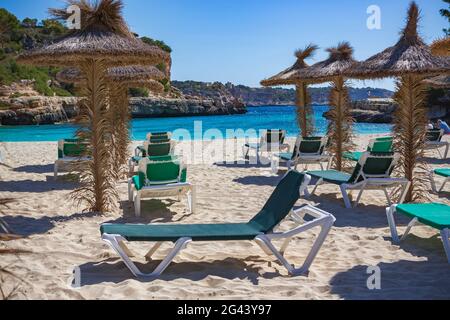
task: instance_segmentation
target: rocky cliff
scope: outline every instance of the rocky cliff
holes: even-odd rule
[[[43,97],[33,90],[32,82],[24,81],[19,83],[15,83],[10,86],[0,86],[0,125],[20,125],[51,124],[70,121],[79,114],[78,97]],[[130,99],[130,107],[133,117],[138,118],[207,115],[241,114],[246,112],[246,108],[242,102],[224,90],[214,89],[202,96],[197,93],[193,95],[186,95],[175,88],[170,93],[160,96],[139,97]]]

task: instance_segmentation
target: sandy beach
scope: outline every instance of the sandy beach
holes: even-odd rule
[[[382,191],[366,191],[359,208],[348,210],[344,208],[342,198],[336,186],[327,185],[320,187],[316,196],[298,201],[297,206],[312,204],[335,215],[337,221],[313,265],[308,277],[288,277],[285,269],[252,242],[230,242],[194,243],[181,253],[157,281],[136,280],[115,253],[101,240],[99,226],[106,222],[129,223],[209,223],[246,222],[260,210],[282,176],[282,172],[277,176],[271,174],[270,166],[222,164],[206,155],[205,163],[196,163],[188,165],[188,178],[197,188],[197,212],[189,216],[184,202],[178,202],[174,199],[144,201],[141,218],[135,218],[133,206],[127,199],[127,181],[120,182],[120,206],[115,212],[102,216],[82,212],[68,198],[76,183],[63,179],[53,180],[53,166],[57,153],[57,143],[5,143],[0,147],[9,168],[0,166],[0,196],[17,200],[2,214],[11,229],[26,238],[1,244],[0,246],[28,250],[30,254],[3,256],[1,263],[23,280],[16,298],[23,299],[246,299],[250,297],[254,299],[450,299],[450,269],[437,231],[425,226],[416,227],[410,237],[399,246],[392,243],[385,213],[387,204]],[[298,264],[302,262],[313,241],[314,230],[294,240],[286,256]],[[380,266],[382,290],[369,290],[366,285],[368,266]],[[226,149],[228,161],[236,153],[240,158],[242,141],[228,140]],[[437,153],[431,152],[426,156],[431,169],[449,165],[449,160],[440,160]],[[72,272],[77,266],[81,269],[81,288],[73,289],[69,284]],[[132,243],[130,247],[143,255],[150,246],[145,243]],[[372,136],[356,137],[357,148],[363,150]],[[432,194],[433,200],[450,204],[448,191],[439,195]],[[183,157],[190,158],[190,142],[182,142]],[[206,143],[194,142],[195,150],[207,148],[220,141]],[[144,260],[139,260],[144,270],[150,271],[155,263],[144,267]],[[399,218],[400,230],[404,230],[407,220]],[[166,244],[162,249],[162,255],[170,249]],[[7,288],[12,285],[9,278]]]

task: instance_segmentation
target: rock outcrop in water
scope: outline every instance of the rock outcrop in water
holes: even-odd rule
[[[394,119],[394,115],[397,105],[393,99],[383,99],[371,99],[367,100],[353,101],[351,105],[352,109],[352,114],[356,122],[361,123],[392,123]],[[431,120],[440,119],[447,119],[450,115],[450,96],[446,103],[444,100],[439,103],[432,103],[430,99],[428,105],[428,116]],[[327,112],[323,116],[328,117]]]

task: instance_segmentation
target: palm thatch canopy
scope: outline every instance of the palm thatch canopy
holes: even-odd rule
[[[140,66],[128,66],[126,67],[120,67],[110,68],[108,71],[108,81],[122,83],[135,82],[139,81],[158,80],[156,81],[162,80],[167,77],[162,72],[153,66],[144,67]],[[68,83],[78,83],[83,82],[85,78],[79,69],[75,68],[70,68],[60,71],[55,77],[60,81]]]
[[[444,75],[439,75],[441,76],[437,76],[423,81],[426,83],[426,84],[433,88],[439,89],[443,89],[450,88],[450,76]]]
[[[447,37],[439,40],[434,41],[431,46],[432,53],[435,55],[442,56],[450,56],[450,36]]]
[[[66,6],[77,5],[81,11],[81,29],[72,31],[54,43],[25,53],[18,58],[18,62],[36,65],[55,66],[77,66],[79,62],[88,59],[97,59],[105,61],[108,66],[140,65],[155,65],[162,62],[170,63],[170,55],[157,46],[148,45],[136,38],[128,28],[122,16],[123,5],[122,0],[103,0],[92,3],[88,0],[68,0]],[[70,16],[65,9],[50,9],[50,11],[56,19],[66,19]]]
[[[309,44],[305,49],[296,51],[295,55],[297,59],[296,63],[292,66],[281,72],[280,73],[265,80],[261,81],[261,85],[264,86],[290,85],[294,85],[299,82],[295,79],[295,75],[301,70],[308,67],[308,64],[306,64],[305,60],[313,55],[318,48],[315,44]]]
[[[409,8],[406,27],[402,30],[400,39],[394,46],[390,47],[355,66],[351,72],[352,77],[363,79],[371,79],[395,76],[401,76],[407,74],[423,75],[430,74],[437,74],[450,72],[450,60],[433,55],[429,46],[427,46],[423,40],[418,34],[417,30],[420,12],[416,3],[412,2]]]
[[[298,81],[313,83],[319,83],[331,81],[336,77],[346,77],[349,71],[357,62],[353,57],[353,49],[349,43],[350,42],[342,42],[336,47],[326,49],[330,56],[325,60],[306,68],[300,70],[295,74],[294,79]]]

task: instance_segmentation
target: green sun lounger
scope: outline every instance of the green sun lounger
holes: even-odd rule
[[[331,156],[325,153],[325,148],[328,142],[328,137],[306,137],[298,136],[294,148],[292,152],[276,153],[272,155],[272,162],[271,166],[274,173],[278,172],[278,168],[281,162],[286,164],[289,171],[292,167],[297,170],[297,166],[301,164],[319,164],[323,171],[323,162],[330,162]]]
[[[438,193],[443,191],[444,188],[448,181],[450,181],[450,168],[439,168],[441,169],[436,169],[430,172],[430,179],[432,186],[433,191]],[[436,177],[436,175],[441,177],[445,179],[444,180],[442,185],[438,190],[436,183],[435,175]]]
[[[374,189],[383,190],[389,204],[392,204],[387,188],[401,185],[403,188],[399,203],[403,203],[407,190],[409,189],[410,183],[406,178],[395,178],[391,177],[392,172],[398,161],[400,155],[392,153],[381,153],[365,152],[361,157],[351,174],[334,170],[316,171],[308,171],[307,173],[316,179],[314,190],[310,194],[314,194],[319,185],[327,183],[338,185],[341,191],[346,208],[353,208],[348,195],[347,190],[360,190],[354,206],[358,205],[364,191],[368,189]]]
[[[128,183],[128,187],[129,201],[134,203],[136,217],[141,215],[141,200],[146,198],[179,197],[183,195],[187,196],[187,202],[190,213],[195,213],[195,186],[187,182],[187,169],[179,158],[174,156],[165,156],[161,157],[151,157],[143,158],[139,163],[139,168],[138,175],[133,176]]]
[[[243,149],[244,159],[249,157],[250,150],[255,150],[256,154],[257,162],[258,162],[263,152],[278,152],[284,148],[288,148],[288,145],[284,144],[286,136],[286,131],[278,129],[271,129],[265,130],[262,134],[259,142],[250,142],[247,136]]]
[[[237,241],[252,240],[257,242],[266,253],[274,255],[288,271],[292,275],[299,275],[307,272],[326,238],[335,220],[331,214],[311,206],[306,206],[294,211],[293,208],[297,201],[308,185],[310,177],[295,171],[290,171],[280,182],[262,210],[247,223],[202,224],[186,225],[175,225],[167,224],[159,225],[105,224],[101,226],[102,239],[112,247],[122,259],[131,272],[137,277],[158,277],[168,266],[177,254],[191,242],[202,241]],[[160,248],[162,242],[172,242],[176,244],[173,249],[152,273],[146,275],[140,271],[130,258],[134,254],[125,246],[125,241],[136,242],[156,242],[155,246],[146,255],[147,260],[151,260],[152,255]],[[297,269],[286,260],[284,254],[292,237],[316,227],[322,228],[302,267]],[[289,231],[276,231],[281,223],[288,218],[296,224]],[[271,240],[285,240],[279,252],[274,246]]]
[[[441,236],[448,262],[450,263],[450,246],[449,242],[450,214],[450,206],[438,203],[429,203],[427,204],[404,204],[392,206],[386,210],[393,241],[397,243],[404,240],[408,235],[413,227],[417,224],[420,223],[436,229],[440,231]],[[399,238],[397,228],[394,216],[397,213],[401,214],[413,219],[412,220],[400,240]]]
[[[358,162],[361,157],[365,152],[384,153],[389,152],[393,152],[393,137],[382,137],[380,138],[372,139],[369,143],[369,144],[366,151],[362,152],[347,152],[343,154],[344,158],[351,161]]]

